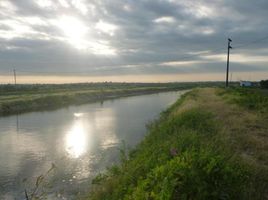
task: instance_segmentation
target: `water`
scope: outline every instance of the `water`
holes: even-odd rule
[[[146,132],[145,124],[157,117],[160,112],[176,101],[183,92],[166,92],[157,94],[129,97],[78,106],[74,106],[54,111],[28,113],[20,115],[0,118],[0,199],[24,199],[24,188],[30,193],[35,186],[35,182],[38,176],[47,172],[54,162],[56,167],[45,176],[42,188],[48,193],[54,193],[49,199],[72,199],[74,195],[90,188],[89,183],[96,174],[103,171],[109,166],[119,161],[119,150],[122,146],[122,140],[128,148],[132,148],[141,141]]]

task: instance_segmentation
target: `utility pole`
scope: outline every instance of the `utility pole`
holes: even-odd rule
[[[17,70],[13,69],[14,79],[15,87],[17,83],[16,82],[16,71]]]
[[[226,87],[228,87],[228,83],[229,69],[229,59],[230,49],[232,49],[232,46],[231,48],[230,44],[232,41],[229,37],[228,40],[228,49],[227,58],[227,62],[226,77]]]

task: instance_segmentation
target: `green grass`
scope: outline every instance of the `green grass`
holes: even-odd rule
[[[268,113],[268,90],[263,89],[249,88],[231,88],[231,89],[219,91],[219,95],[221,95],[225,97],[230,103],[234,103],[247,109],[256,111],[264,113]]]
[[[134,150],[130,152],[129,157],[125,156],[121,164],[117,166],[113,166],[108,169],[106,173],[98,175],[93,182],[92,192],[82,199],[102,200],[117,200],[148,199],[152,200],[187,199],[263,199],[267,198],[268,180],[268,169],[266,164],[264,164],[257,159],[250,160],[243,154],[247,153],[244,148],[250,138],[245,132],[244,121],[236,121],[229,123],[226,114],[233,111],[234,107],[230,107],[230,103],[225,103],[226,99],[240,99],[238,102],[244,102],[243,94],[241,100],[239,93],[223,90],[216,92],[222,96],[218,97],[213,89],[198,89],[188,93],[179,100],[172,106],[164,112],[158,120],[148,126],[148,133],[145,139]],[[267,149],[263,147],[257,151],[252,155],[257,157],[264,153],[263,159],[268,161],[267,153]],[[244,111],[244,103],[238,103],[239,107],[235,107],[236,111],[239,115],[244,112],[246,117],[248,111]],[[255,119],[247,118],[247,123],[253,123]],[[248,130],[252,135],[257,133],[248,128]],[[236,147],[241,143],[241,148]],[[253,147],[258,148],[254,143]],[[247,148],[253,148],[249,145]],[[222,98],[224,93],[225,99]]]
[[[16,85],[0,85],[0,115],[7,115],[33,111],[39,111],[59,108],[71,105],[87,103],[102,100],[126,96],[135,95],[147,94],[166,91],[189,89],[197,86],[218,85],[222,85],[222,82],[200,83],[108,83],[92,83],[70,84],[62,84],[56,85],[56,84]]]

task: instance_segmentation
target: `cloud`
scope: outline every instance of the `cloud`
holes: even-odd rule
[[[249,0],[225,1],[217,0],[213,1],[203,0],[183,1],[167,0],[151,0],[123,1],[94,0],[90,1],[80,0],[36,0],[1,0],[0,5],[0,73],[4,73],[12,67],[22,72],[57,74],[67,74],[65,73],[96,75],[130,75],[141,74],[145,75],[156,74],[181,74],[217,72],[224,73],[226,61],[226,39],[230,36],[233,40],[231,54],[231,69],[238,72],[257,71],[267,72],[267,41],[252,43],[248,46],[236,48],[248,42],[267,36],[268,32],[267,13],[268,4],[267,0],[260,0],[253,3]]]
[[[167,23],[170,24],[175,23],[176,20],[172,17],[168,16],[163,16],[165,17],[161,17],[154,20],[155,23],[161,23],[159,24],[163,23]]]

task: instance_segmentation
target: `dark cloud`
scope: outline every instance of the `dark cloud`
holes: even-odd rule
[[[72,4],[68,0],[66,5],[60,1],[52,0],[42,1],[46,4],[37,5],[39,1],[29,0],[1,0],[0,5],[0,72],[4,73],[14,67],[22,72],[60,74],[71,73],[78,74],[85,73],[89,75],[152,74],[159,74],[225,72],[225,62],[222,58],[217,60],[219,54],[226,54],[226,39],[230,36],[233,40],[233,48],[232,53],[236,55],[230,59],[240,59],[232,61],[232,71],[267,71],[266,67],[268,60],[264,58],[268,53],[267,41],[247,43],[263,37],[268,36],[268,4],[267,0],[261,0],[253,2],[249,0],[225,1],[217,0],[213,1],[203,0],[182,1],[168,0],[153,0],[121,1],[117,0],[87,1],[79,0],[77,4]],[[71,17],[70,21],[75,19],[73,24],[61,24],[62,16]],[[164,64],[175,61],[182,63],[174,66]],[[215,55],[215,59],[208,59],[206,55]],[[81,33],[74,29],[81,28]],[[206,54],[198,54],[205,51],[209,52]],[[82,35],[83,27],[87,29]],[[252,57],[252,61],[247,58]],[[249,62],[244,62],[243,58]]]

